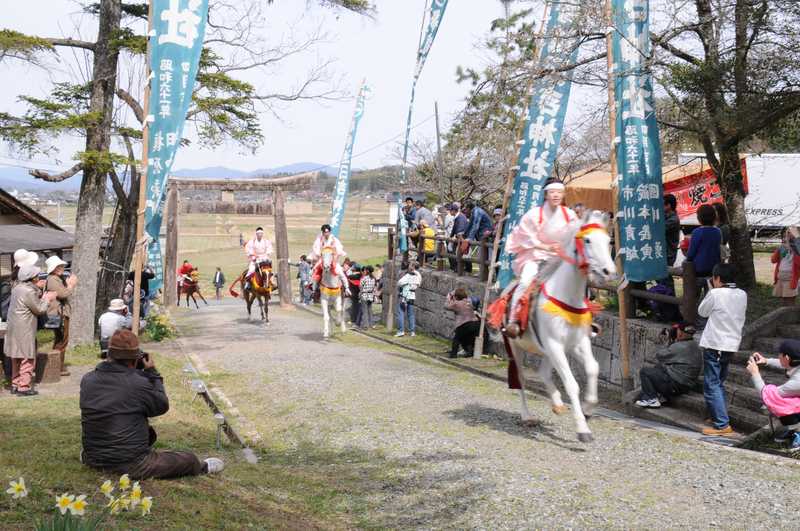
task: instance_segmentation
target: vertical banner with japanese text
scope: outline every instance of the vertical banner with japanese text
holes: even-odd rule
[[[147,174],[147,192],[145,200],[145,228],[148,238],[157,244],[149,245],[148,262],[156,269],[157,277],[149,284],[153,291],[161,287],[163,282],[163,275],[159,275],[163,262],[158,241],[162,220],[167,178],[180,144],[186,115],[190,105],[203,44],[208,10],[208,0],[152,0],[152,32],[150,36],[150,49],[149,64],[152,72],[150,82],[149,114],[146,118],[148,127]]]
[[[411,97],[408,110],[402,161],[402,178],[403,184],[405,184],[406,168],[411,128],[413,109],[415,97],[416,86],[428,55],[431,49],[436,36],[449,0],[432,0],[431,3],[427,29],[421,39],[417,55],[416,65],[412,83]]]
[[[619,252],[623,259],[625,276],[631,281],[641,282],[667,277],[667,271],[662,180],[661,153],[651,76],[646,62],[651,53],[649,26],[649,0],[612,0],[612,14],[614,31],[612,42],[614,84],[616,104],[616,153],[618,173],[617,177],[619,206],[616,219],[620,225],[620,239]]]
[[[534,84],[520,148],[515,180],[504,231],[504,239],[517,226],[521,218],[532,206],[540,203],[543,183],[552,173],[560,143],[572,85],[572,69],[568,69],[563,73],[556,72],[540,77]],[[552,1],[550,5],[550,13],[543,42],[539,52],[538,66],[540,70],[555,70],[576,61],[580,42],[574,37],[569,36],[573,21],[577,13],[576,5]],[[499,261],[498,284],[504,289],[513,279],[512,262],[514,257],[503,248]]]
[[[356,107],[354,113],[350,130],[348,134],[344,151],[340,164],[336,185],[334,191],[330,223],[331,227],[331,232],[338,237],[342,225],[350,179],[353,150],[358,126],[365,110],[365,101],[370,90],[364,79],[359,91],[356,102]]]

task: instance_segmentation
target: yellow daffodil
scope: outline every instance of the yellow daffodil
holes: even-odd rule
[[[135,482],[133,485],[130,496],[131,504],[132,508],[134,508],[141,502],[142,494],[142,490],[139,484],[139,482]]]
[[[129,500],[123,495],[118,498],[111,498],[111,500],[107,505],[110,509],[111,514],[117,514],[124,510],[128,508],[129,504]]]
[[[144,497],[141,501],[141,505],[142,515],[145,516],[149,514],[151,510],[152,506],[152,497],[148,496],[149,497]]]
[[[122,490],[127,490],[130,486],[130,479],[128,474],[125,474],[120,477],[119,481],[119,485]]]
[[[114,490],[114,486],[110,480],[106,480],[101,486],[100,489],[101,493],[103,493],[107,498],[112,499],[112,495],[111,494]]]
[[[24,479],[21,477],[16,481],[11,480],[10,484],[10,488],[6,490],[6,493],[11,494],[13,499],[17,499],[22,498],[27,496],[28,492],[25,485]]]
[[[62,515],[66,514],[67,511],[70,507],[76,496],[65,493],[60,496],[56,497],[57,504],[54,507],[58,508]]]
[[[74,515],[83,516],[88,503],[85,501],[86,495],[79,495],[69,506],[70,512]]]

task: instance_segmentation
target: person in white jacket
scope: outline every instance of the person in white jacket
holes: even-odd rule
[[[726,436],[734,433],[729,423],[724,386],[731,358],[740,348],[747,307],[747,293],[735,286],[735,267],[730,264],[716,264],[712,274],[712,287],[698,307],[698,314],[708,320],[700,341],[704,361],[703,384],[705,401],[712,420],[713,426],[702,430],[704,435],[717,436]]]
[[[415,336],[415,316],[414,305],[416,297],[416,289],[420,286],[422,279],[420,273],[416,271],[417,266],[416,262],[410,262],[406,273],[397,281],[397,288],[400,292],[397,310],[397,324],[398,330],[395,336],[400,337],[405,336],[405,326],[407,316],[408,328],[411,337]]]
[[[269,239],[264,237],[264,231],[262,227],[258,227],[253,238],[246,243],[245,250],[249,261],[247,279],[254,273],[256,267],[256,263],[269,260],[273,252],[272,244]]]

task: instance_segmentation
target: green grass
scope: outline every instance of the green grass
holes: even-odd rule
[[[159,434],[158,447],[194,451],[201,457],[220,455],[226,462],[226,470],[219,476],[207,476],[171,481],[144,481],[144,493],[154,497],[153,513],[148,517],[125,515],[116,517],[108,527],[131,529],[206,529],[279,528],[302,529],[351,527],[349,497],[351,492],[368,492],[366,485],[382,468],[379,456],[363,453],[352,455],[311,444],[289,450],[272,443],[255,449],[261,461],[258,465],[249,465],[240,457],[236,447],[227,443],[221,452],[214,449],[215,427],[213,418],[203,401],[195,400],[181,371],[184,360],[155,354],[158,368],[164,377],[170,400],[171,411],[151,422]],[[55,496],[64,492],[90,495],[90,515],[96,515],[102,500],[97,490],[103,480],[117,478],[82,466],[78,459],[80,448],[80,411],[76,386],[63,394],[21,399],[6,393],[0,394],[0,407],[4,411],[0,436],[0,481],[5,484],[18,477],[25,477],[30,495],[19,501],[12,501],[3,488],[0,492],[0,529],[29,528],[34,520],[51,513]],[[67,352],[67,358],[73,367],[92,365],[98,362],[96,345]]]

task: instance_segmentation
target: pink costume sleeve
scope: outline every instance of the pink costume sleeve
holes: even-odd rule
[[[342,244],[340,240],[334,236],[333,235],[334,246],[336,250],[337,256],[338,257],[342,257],[346,255]]]
[[[248,258],[252,257],[255,255],[253,247],[254,247],[254,240],[252,239],[246,243],[245,247],[245,251]]]
[[[541,260],[547,258],[548,254],[543,251],[534,248],[541,243],[539,235],[540,228],[539,221],[539,207],[535,207],[527,212],[521,219],[520,222],[509,235],[506,247],[507,251],[515,255],[513,261],[512,268],[517,275],[521,274],[522,269],[526,263]]]
[[[322,241],[321,236],[317,236],[312,246],[312,250],[311,254],[312,258],[319,258],[321,255],[322,245]]]

